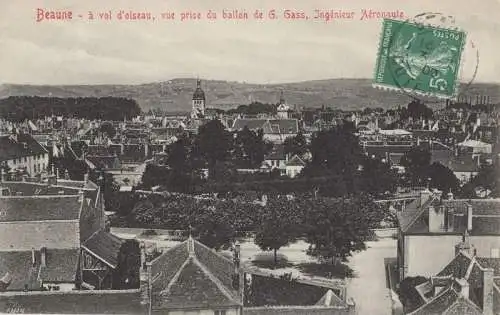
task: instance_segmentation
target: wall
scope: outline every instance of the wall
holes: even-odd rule
[[[19,159],[16,159],[14,164],[14,160],[9,160],[7,161],[7,165],[12,169],[21,168],[26,167],[29,174],[33,176],[34,175],[39,172],[38,167],[42,169],[46,169],[48,165],[49,160],[48,155],[47,153],[40,155],[42,156],[38,159],[37,159],[33,156],[21,157],[21,161],[19,163]],[[37,172],[35,172],[35,165],[37,165]]]
[[[74,291],[68,292],[54,291],[50,291],[5,293],[0,293],[0,313],[10,312],[40,314],[47,313],[70,314],[147,314],[145,306],[140,304],[140,290],[103,290],[101,291]]]
[[[443,269],[455,256],[455,245],[462,241],[462,236],[458,235],[405,235],[405,253],[406,257],[405,262],[408,269],[405,276],[423,276],[428,277],[434,275]],[[477,256],[482,257],[490,257],[491,253],[491,248],[500,248],[500,236],[469,236],[470,242],[477,251]]]
[[[203,310],[183,311],[169,311],[163,310],[161,311],[159,310],[154,312],[154,314],[167,314],[168,311],[168,315],[214,315],[214,310]],[[239,315],[239,310],[237,309],[226,309],[226,315]]]
[[[347,308],[343,309],[335,308],[320,307],[316,306],[282,306],[280,307],[252,307],[244,308],[243,313],[245,315],[354,315],[355,311],[354,308]]]
[[[80,244],[79,231],[79,225],[78,221],[64,220],[54,221],[0,222],[0,251],[28,251],[33,248],[38,249],[45,247],[52,249],[79,248]]]

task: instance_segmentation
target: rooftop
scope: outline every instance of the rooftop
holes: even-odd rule
[[[210,308],[236,306],[241,305],[237,290],[233,288],[233,279],[234,265],[232,261],[220,255],[194,239],[190,238],[182,243],[168,250],[150,262],[153,273],[152,278],[156,280],[153,283],[154,309],[181,309],[187,306],[191,308],[206,307]]]

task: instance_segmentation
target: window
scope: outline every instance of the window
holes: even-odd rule
[[[498,248],[492,248],[491,251],[491,258],[500,258],[500,249]]]
[[[27,162],[27,157],[24,157],[24,162]]]
[[[226,310],[216,310],[215,312],[214,310],[214,315],[226,315]]]

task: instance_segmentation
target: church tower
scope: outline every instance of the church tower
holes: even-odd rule
[[[277,110],[278,118],[283,119],[288,119],[289,117],[290,108],[286,103],[283,93],[283,89],[280,94],[279,104],[278,105]]]
[[[205,115],[205,101],[206,103],[205,95],[204,91],[201,88],[201,80],[197,79],[197,87],[194,93],[193,92],[192,103],[192,112],[191,114],[192,118],[203,118]]]

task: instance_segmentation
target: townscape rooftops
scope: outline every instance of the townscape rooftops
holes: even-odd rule
[[[483,287],[483,271],[487,268],[492,268],[494,273],[494,297],[493,304],[495,308],[499,307],[500,295],[500,287],[498,286],[500,278],[500,258],[491,258],[472,256],[462,251],[460,251],[450,263],[441,270],[435,277],[431,277],[428,281],[418,286],[417,290],[426,302],[416,311],[411,315],[418,314],[475,314],[478,308],[481,315],[482,313],[478,306],[483,304],[480,297],[476,293],[476,289]],[[461,296],[460,291],[456,284],[456,279],[461,279],[469,284],[469,292],[467,297]],[[456,293],[450,291],[443,297],[441,292],[432,298],[434,286],[445,287],[442,292],[452,290]],[[439,310],[443,309],[446,311],[440,312],[432,313],[433,310]],[[470,313],[464,310],[470,310],[474,310]],[[458,301],[459,298],[465,301]],[[430,296],[430,300],[425,298]]]
[[[430,198],[421,206],[421,197],[408,204],[402,212],[398,213],[398,219],[401,230],[405,233],[417,233],[428,232],[428,227],[424,220],[428,215],[428,210],[430,206],[447,208],[450,215],[455,215],[453,230],[449,233],[460,234],[465,232],[467,223],[465,219],[468,205],[471,205],[473,210],[472,225],[473,229],[470,232],[471,235],[500,235],[500,199],[471,199],[441,200],[440,197],[431,193]]]
[[[40,271],[38,276],[39,280],[46,282],[56,282],[54,283],[63,282],[70,283],[74,282],[77,272],[78,267],[79,249],[48,249],[46,252],[46,266],[40,266]]]
[[[284,152],[284,145],[280,144],[275,144],[269,153],[265,156],[264,160],[286,160],[286,156]]]
[[[162,277],[162,285],[158,287],[153,283],[153,293],[156,298],[153,307],[157,309],[178,309],[188,306],[196,308],[210,306],[210,308],[235,306],[242,305],[236,292],[232,287],[232,274],[235,265],[229,259],[218,254],[190,237],[188,240],[168,250],[151,262],[152,270],[157,270],[158,274],[153,274],[152,277]]]
[[[25,221],[68,220],[77,220],[79,217],[81,207],[81,203],[78,196],[22,196],[6,197],[0,198],[0,222]]]
[[[306,164],[298,155],[294,155],[287,163],[286,166],[305,166]]]
[[[18,134],[14,135],[0,135],[0,161],[4,161],[22,157],[49,153],[46,149],[32,137],[27,134]]]
[[[239,118],[234,121],[232,128],[232,130],[237,131],[242,130],[245,126],[250,130],[257,130],[262,129],[265,134],[296,134],[299,132],[298,119],[245,119]]]
[[[40,290],[40,281],[52,283],[62,283],[60,282],[70,283],[74,282],[77,273],[79,252],[79,249],[46,249],[45,267],[41,265],[41,254],[39,250],[34,251],[36,263],[33,265],[33,252],[31,251],[0,252],[0,287],[3,285],[4,290],[11,291],[21,291],[25,289],[26,284],[29,290]]]
[[[433,299],[408,315],[453,315],[455,314],[482,315],[482,310],[470,300],[461,295],[455,286],[451,285],[446,289],[445,289]]]
[[[110,233],[100,230],[95,233],[83,243],[82,247],[114,269],[118,264],[118,258],[121,247],[124,242],[125,241]]]

